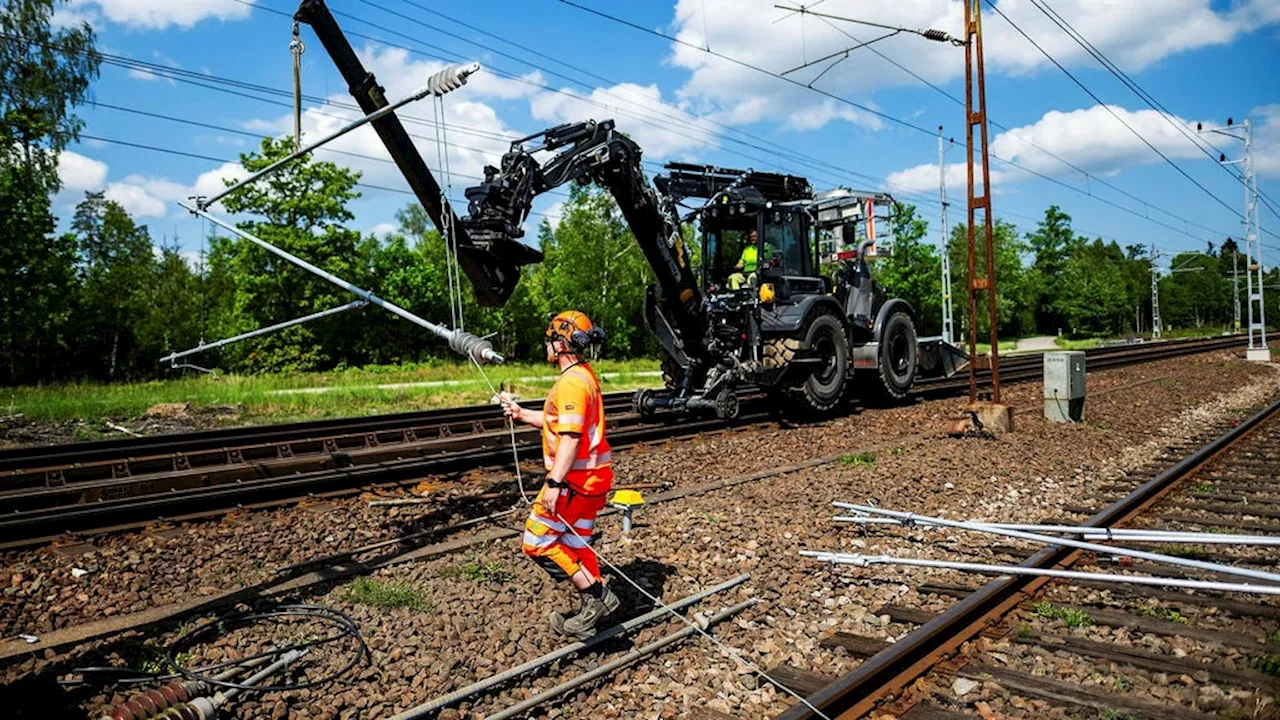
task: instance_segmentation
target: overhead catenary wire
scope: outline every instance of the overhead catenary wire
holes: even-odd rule
[[[706,49],[675,36],[582,4],[573,0],[557,0],[563,4],[602,18],[675,43],[703,52],[748,69],[812,91],[835,101],[863,111],[903,127],[934,137],[933,131],[910,121],[884,113],[847,98],[819,88],[809,88],[799,81],[782,76],[771,70],[723,53]],[[1098,200],[1127,213],[1163,226],[1173,231],[1190,236],[1187,232],[1156,220],[1138,211],[1092,194],[1088,191],[1071,185],[1033,170],[1011,160],[992,154],[992,158],[1012,167],[1053,182],[1073,191]],[[1236,216],[1240,215],[1239,211],[1214,196],[1213,197]],[[1190,220],[1184,220],[1184,224],[1191,224]],[[1280,234],[1268,232],[1280,238]]]
[[[1168,108],[1140,85],[1092,43],[1045,0],[1030,0],[1032,4],[1055,23],[1060,29],[1098,61],[1106,69],[1162,117],[1167,123],[1195,145],[1211,160],[1235,180],[1243,184],[1244,179],[1242,174],[1233,170],[1230,166],[1219,162],[1223,151],[1207,139],[1192,131],[1190,126],[1179,121]],[[1259,197],[1268,208],[1280,218],[1280,214],[1270,203],[1269,198],[1259,191]]]
[[[1145,200],[1032,141],[1025,138],[997,120],[988,116],[989,124],[1004,132],[1006,136],[1018,141],[1061,163],[1066,167],[1080,174],[1089,182],[1096,182],[1138,203],[1145,209],[1150,208],[1181,222],[1186,223],[1212,233],[1219,234],[1216,230],[1190,220],[1161,206]],[[865,48],[911,77],[961,107],[965,107],[965,101],[925,78],[875,47]],[[861,42],[860,38],[848,32],[834,23],[832,19],[858,23],[863,21],[796,8],[794,10],[803,14],[813,14],[834,30],[856,42]],[[1081,192],[1096,200],[1104,200],[1087,189],[1083,191],[1056,178],[1040,177],[1077,192]],[[1014,166],[1009,161],[998,155],[991,155],[996,161]],[[1191,237],[1189,233],[1170,226],[1164,225],[1168,229]]]
[[[1204,193],[1237,217],[1243,218],[1243,214],[1237,209],[1218,196],[1184,170],[1118,114],[1051,54],[1001,10],[993,0],[986,0],[986,4],[990,7],[1048,60],[1097,103],[1167,164],[1192,183]]]
[[[260,97],[226,87],[211,85],[187,76],[193,76],[216,83],[248,88],[256,92],[288,96],[287,91],[223,78],[209,74],[183,70],[126,57],[104,54],[104,62],[131,69],[140,67],[169,79],[199,87],[244,97],[261,102],[291,107],[287,104]],[[835,172],[863,179],[873,183],[882,184],[892,189],[898,188],[895,192],[899,197],[919,203],[937,205],[936,201],[922,194],[909,191],[904,193],[901,188],[882,178],[877,178],[816,160],[812,162],[824,164]],[[1044,178],[1073,191],[1091,197],[1137,217],[1144,218],[1167,229],[1203,242],[1204,238],[1192,236],[1184,229],[1180,229],[1154,219],[1101,197],[1090,195],[1085,191],[1054,178]],[[514,135],[500,135],[487,131],[469,130],[456,125],[454,129],[459,129],[465,133],[488,138],[507,140],[514,139]],[[310,101],[345,109],[358,109],[356,106],[326,98],[320,98],[305,96]],[[414,49],[355,33],[347,33],[362,37],[378,43],[416,53]],[[433,123],[429,120],[401,114],[401,120],[434,127]],[[1033,222],[1039,222],[1039,219],[1004,211],[1002,215],[1021,218]],[[744,153],[726,148],[728,151],[752,160],[760,160]],[[308,111],[324,116],[341,117],[313,109]],[[454,146],[479,152],[485,151],[460,145]],[[389,189],[390,191],[410,194],[408,190]],[[336,150],[326,150],[334,153],[352,154],[346,151]],[[1102,237],[1103,234],[1084,230],[1088,234]],[[284,16],[290,15],[276,10],[269,10]],[[387,188],[378,188],[367,184],[363,186],[387,190]],[[1199,226],[1212,232],[1217,232],[1210,228]],[[245,2],[256,7],[263,7],[257,4]],[[758,148],[763,151],[772,152],[767,148]],[[421,136],[410,135],[419,139],[426,139]],[[590,102],[590,98],[579,98],[585,101]],[[360,157],[372,157],[357,154],[353,154]],[[647,161],[647,165],[658,165]],[[231,132],[244,132],[235,130],[227,130]],[[378,160],[389,161],[383,157]]]

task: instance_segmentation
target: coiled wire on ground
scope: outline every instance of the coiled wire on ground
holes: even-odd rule
[[[165,648],[165,662],[172,672],[158,673],[110,667],[86,667],[73,670],[85,683],[92,676],[115,676],[109,681],[124,684],[150,683],[182,678],[198,681],[213,689],[234,689],[242,691],[271,692],[292,691],[312,688],[333,682],[361,663],[372,658],[369,649],[355,621],[342,611],[320,605],[302,604],[289,604],[262,611],[252,611],[222,618],[215,618],[198,627]],[[242,626],[264,621],[276,621],[286,618],[299,618],[326,623],[336,630],[330,635],[274,648],[258,654],[192,669],[180,664],[176,658],[197,645]],[[279,685],[247,685],[211,676],[216,671],[249,664],[259,664],[263,661],[296,650],[301,650],[339,642],[349,638],[355,643],[356,651],[352,658],[338,670],[316,679]]]

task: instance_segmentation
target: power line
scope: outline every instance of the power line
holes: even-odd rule
[[[1179,173],[1211,198],[1238,217],[1244,218],[1239,211],[1220,198],[1188,173],[1115,112],[1110,106],[1106,104],[1089,88],[996,6],[994,0],[986,0],[987,4],[1014,29],[1097,103],[1156,154]]]
[[[1018,135],[1010,128],[989,117],[987,122],[1004,132],[1010,137],[1043,153],[1084,176],[1087,180],[1101,184],[1135,201],[1145,208],[1152,208],[1179,221],[1187,223],[1187,219],[1159,206],[1146,201],[1037,144]],[[871,52],[891,64],[961,107],[965,107],[965,101],[924,78],[874,47],[867,47]],[[820,13],[804,8],[795,10],[803,14],[813,14],[830,27],[855,42],[860,42],[860,39],[830,21],[834,19],[862,24],[876,24],[824,13]],[[997,155],[991,155],[998,161],[1018,167],[1015,163]],[[1079,188],[1065,184],[1049,178],[1045,178],[1079,192]],[[1192,223],[1205,230],[1217,234],[1214,229],[1196,223]],[[1085,193],[1096,198],[1090,190]]]
[[[181,150],[156,146],[151,144],[128,141],[85,134],[79,135],[83,139],[128,147],[223,164],[237,162],[228,159]],[[356,182],[354,186],[377,191],[414,196],[413,191],[407,189],[391,187],[363,182]],[[555,216],[530,210],[530,215],[536,215],[550,219],[559,220],[561,216]],[[465,204],[465,199],[452,198],[450,202]]]
[[[796,85],[855,108],[869,111],[892,122],[928,135],[932,138],[936,137],[933,132],[914,123],[870,109],[856,102],[819,88],[811,88],[797,81],[748,62],[694,44],[663,32],[643,26],[625,19],[581,4],[572,0],[557,0],[561,3],[615,23],[620,24],[683,46],[703,52],[756,72]],[[1078,193],[1097,200],[1136,217],[1142,218],[1195,240],[1204,241],[1192,235],[1185,229],[1180,229],[1152,218],[1148,215],[1126,207],[1019,164],[1011,160],[992,154],[992,158],[1010,166],[1054,183]],[[1195,224],[1217,235],[1222,233],[1182,218],[1183,224],[1189,226]],[[1240,213],[1224,203],[1222,204],[1239,217]],[[1219,203],[1223,202],[1210,193]],[[1149,203],[1143,202],[1145,206],[1151,207]]]
[[[263,134],[174,116],[135,109],[94,100],[90,104],[100,107],[151,118],[255,138],[262,138]],[[346,151],[326,146],[317,149],[318,152],[327,152],[372,161],[394,164],[393,159],[350,151]],[[470,180],[483,181],[483,177],[465,173],[451,172],[452,177]],[[450,142],[442,142],[448,146],[480,152],[486,151]],[[568,198],[570,194],[560,191],[550,190],[544,193]]]
[[[1172,112],[1162,103],[1142,87],[1101,51],[1097,48],[1061,15],[1044,0],[1029,0],[1036,7],[1118,79],[1164,119],[1171,126],[1197,147],[1219,167],[1237,182],[1244,183],[1242,175],[1234,171],[1228,166],[1219,162],[1223,151],[1212,143],[1198,134],[1190,132],[1190,128],[1176,119]],[[1280,217],[1268,198],[1259,191],[1259,196],[1270,211]]]

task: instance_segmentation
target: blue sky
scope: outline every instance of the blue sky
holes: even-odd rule
[[[684,42],[679,43],[554,0],[485,3],[427,0],[328,0],[345,30],[381,40],[350,39],[393,99],[413,89],[447,62],[476,59],[485,70],[444,102],[456,199],[486,162],[495,163],[511,138],[562,122],[612,117],[644,147],[651,175],[669,159],[806,174],[819,190],[839,185],[888,191],[916,205],[937,233],[937,126],[963,144],[963,108],[942,93],[963,99],[963,49],[904,33],[852,53],[814,83],[824,95],[716,57],[710,51],[779,73],[880,34],[875,28],[778,10],[772,0],[681,0],[675,3],[581,3]],[[86,190],[104,189],[150,227],[157,242],[177,236],[184,251],[198,253],[202,226],[174,203],[195,192],[209,193],[234,172],[238,153],[257,147],[256,135],[289,132],[291,0],[110,0],[72,0],[59,10],[59,23],[89,21],[98,33],[100,49],[112,55],[93,91],[98,105],[82,108],[85,138],[62,157],[63,190],[54,201],[64,218]],[[1072,214],[1078,232],[1178,252],[1240,234],[1243,185],[1087,54],[1029,0],[999,0],[997,6],[1111,109],[1098,104],[997,14],[984,14],[990,116],[992,152],[1020,167],[992,159],[995,214],[1029,231],[1049,203]],[[1252,117],[1258,185],[1280,211],[1280,0],[1041,0],[1185,124]],[[402,192],[363,188],[352,226],[364,232],[386,232],[411,196],[372,132],[358,132],[334,147],[352,155],[320,153],[319,157],[363,171],[364,182]],[[935,28],[961,36],[963,5],[957,0],[823,0],[814,11],[910,28]],[[320,44],[304,25],[304,129],[313,139],[353,118],[344,84]],[[438,167],[434,108],[428,99],[403,112],[429,166]],[[963,146],[946,154],[951,222],[964,219]],[[1264,206],[1261,215],[1267,265],[1280,263],[1280,218]],[[541,197],[532,221],[557,217],[561,194]],[[1112,115],[1116,113],[1195,182],[1164,161]],[[1235,158],[1241,143],[1215,135],[1210,141]],[[826,65],[788,74],[806,84]],[[132,59],[175,71],[120,67]],[[121,144],[144,145],[203,157],[191,157]]]

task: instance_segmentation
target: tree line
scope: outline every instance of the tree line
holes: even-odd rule
[[[997,284],[997,328],[1001,337],[1023,337],[1034,334],[1076,336],[1141,336],[1151,333],[1153,259],[1157,268],[1160,312],[1164,329],[1233,329],[1236,281],[1241,304],[1242,325],[1247,322],[1246,257],[1234,239],[1226,238],[1221,244],[1207,243],[1205,249],[1152,258],[1152,247],[1138,243],[1124,245],[1075,233],[1069,215],[1055,205],[1048,207],[1033,231],[1021,234],[1015,226],[997,218],[992,228]],[[912,205],[898,204],[895,215],[896,240],[891,257],[874,261],[873,272],[890,293],[909,300],[917,311],[917,325],[921,335],[940,334],[942,297],[941,256],[937,243]],[[947,245],[952,272],[953,312],[957,339],[966,337],[968,325],[967,267],[967,224],[952,227]],[[1268,317],[1280,317],[1280,270],[1272,268],[1264,276]],[[989,320],[979,301],[978,331],[980,340],[987,335]],[[986,258],[981,238],[984,228],[977,228],[978,267],[985,267]]]

